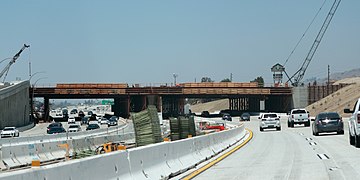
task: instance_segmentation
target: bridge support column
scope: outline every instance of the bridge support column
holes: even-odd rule
[[[49,114],[50,110],[48,109],[50,109],[49,104],[49,98],[48,97],[44,97],[44,120],[45,122],[49,121]]]
[[[130,111],[133,112],[139,112],[145,109],[146,109],[147,105],[147,100],[146,96],[138,95],[140,96],[131,96],[130,99]]]
[[[161,96],[157,95],[148,95],[147,98],[147,105],[152,105],[156,106],[156,107],[159,113],[161,110],[162,104],[162,100]]]
[[[174,97],[170,96],[165,96],[167,97],[162,97],[162,107],[163,117],[165,118],[172,117],[176,117],[181,114],[183,114],[184,110],[185,98]]]
[[[229,98],[229,109],[234,110],[243,111],[247,111],[249,108],[249,98],[243,97],[239,97],[241,98]]]
[[[250,97],[249,100],[249,109],[247,110],[252,111],[258,112],[259,110],[260,112],[260,102],[261,98],[257,97]]]
[[[114,98],[114,106],[113,104],[112,109],[113,111],[115,116],[126,118],[128,118],[130,114],[130,98],[128,97],[124,97],[126,98]]]

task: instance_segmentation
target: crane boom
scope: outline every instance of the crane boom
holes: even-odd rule
[[[30,47],[30,45],[28,45],[24,44],[21,50],[13,56],[12,60],[8,63],[6,67],[1,71],[0,76],[0,80],[4,75],[4,79],[3,82],[4,82],[8,72],[12,64],[14,64],[24,49]]]
[[[289,81],[291,81],[293,86],[298,86],[300,85],[300,81],[303,79],[305,72],[307,69],[319,45],[331,21],[341,1],[342,0],[335,0],[323,24],[315,40],[312,45],[310,50],[307,55],[300,69],[290,78],[289,77]],[[293,83],[290,79],[294,77],[294,81]]]

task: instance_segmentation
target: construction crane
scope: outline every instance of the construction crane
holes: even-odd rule
[[[0,75],[0,79],[4,76],[3,82],[5,82],[6,77],[10,68],[12,64],[14,64],[24,49],[30,47],[30,45],[28,45],[24,44],[21,50],[13,56],[12,60],[8,63],[6,67],[1,71]]]
[[[289,82],[290,81],[293,86],[296,87],[302,84],[300,83],[303,78],[306,71],[318,47],[330,23],[341,1],[342,0],[335,0],[323,24],[315,40],[312,45],[310,50],[307,55],[300,69],[290,77],[289,77],[287,73],[285,71],[286,76],[290,79],[286,82]]]

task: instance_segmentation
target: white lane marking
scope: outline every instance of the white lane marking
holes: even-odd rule
[[[312,146],[317,145],[317,143],[315,142],[310,142],[308,143]]]
[[[304,136],[304,134],[303,133],[299,133],[299,135]]]
[[[306,138],[307,141],[312,141],[314,139],[310,138]]]
[[[329,159],[329,157],[325,154],[317,154],[317,156],[321,159]]]

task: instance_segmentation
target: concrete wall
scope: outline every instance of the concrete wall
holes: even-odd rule
[[[30,110],[29,99],[29,89],[30,85],[29,81],[24,81],[19,83],[5,87],[0,89],[0,129],[2,129],[6,126],[13,126],[17,127],[24,126],[30,124],[29,115]]]
[[[308,87],[293,87],[292,91],[293,95],[293,108],[305,108],[308,104]]]

